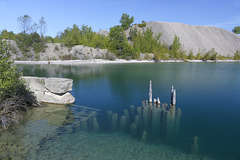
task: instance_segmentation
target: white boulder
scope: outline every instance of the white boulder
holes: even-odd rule
[[[73,79],[59,78],[52,78],[38,77],[34,77],[24,76],[23,78],[26,82],[30,90],[30,91],[34,92],[35,95],[38,101],[41,102],[57,104],[67,104],[74,103],[75,99],[75,98],[68,92],[72,90]]]
[[[72,90],[73,79],[72,81],[72,79],[60,78],[45,78],[45,86],[50,92],[60,94],[65,93]]]

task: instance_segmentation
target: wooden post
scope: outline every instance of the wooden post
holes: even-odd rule
[[[149,94],[149,103],[152,103],[152,83],[151,82],[153,81],[150,80]]]
[[[173,85],[171,91],[171,105],[174,105],[175,107],[176,103],[176,88],[175,90]]]

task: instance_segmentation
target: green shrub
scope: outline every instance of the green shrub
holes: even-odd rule
[[[11,56],[10,57],[9,51],[6,45],[0,39],[0,94],[0,123],[3,128],[6,129],[11,125],[14,123],[19,123],[19,122],[21,118],[20,111],[25,110],[26,110],[30,107],[34,106],[38,106],[39,104],[36,99],[32,92],[29,91],[26,86],[24,80],[21,79],[22,74],[18,72],[16,66],[12,66],[13,62],[9,60]]]
[[[142,24],[138,24],[138,27],[142,28],[146,27],[146,23],[140,23]]]
[[[240,60],[240,51],[237,50],[234,54],[234,58],[233,56],[234,60]]]
[[[188,55],[188,59],[191,60],[195,59],[194,58],[193,52],[194,51],[190,50]]]
[[[208,60],[216,60],[217,58],[217,54],[218,54],[215,50],[214,48],[212,49],[209,51],[208,50],[205,54],[204,53],[200,59],[205,61]]]
[[[54,52],[59,51],[59,47],[56,45],[55,44],[54,51]]]

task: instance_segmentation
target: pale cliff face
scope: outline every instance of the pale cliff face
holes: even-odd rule
[[[219,28],[208,26],[196,26],[179,23],[159,22],[147,22],[146,27],[142,28],[137,27],[137,24],[132,26],[137,28],[139,30],[143,30],[147,28],[147,27],[152,29],[153,33],[158,34],[158,33],[162,33],[161,39],[160,39],[162,43],[164,43],[170,46],[172,44],[175,35],[179,37],[180,37],[180,43],[182,44],[182,48],[187,51],[192,50],[195,56],[199,51],[206,51],[210,50],[214,48],[216,52],[222,55],[226,56],[228,55],[233,56],[236,51],[240,49],[240,36],[233,33],[229,31]],[[127,37],[129,35],[129,31],[130,29],[129,28],[126,32]]]
[[[208,26],[196,26],[179,23],[154,22],[148,22],[146,26],[147,27],[152,28],[153,33],[162,33],[161,41],[166,43],[169,45],[171,45],[173,41],[175,35],[179,37],[180,37],[180,42],[184,48],[184,49],[188,51],[192,49],[194,54],[196,55],[196,54],[199,50],[201,51],[205,50],[207,51],[212,49],[213,48],[215,49],[217,53],[227,56],[229,53],[232,57],[236,51],[236,50],[240,50],[240,36],[233,33],[229,31],[219,28]]]

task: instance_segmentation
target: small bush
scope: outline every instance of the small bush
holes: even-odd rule
[[[209,51],[208,51],[204,54],[203,55],[200,59],[204,61],[209,60],[216,60],[217,58],[217,54],[218,54],[215,50],[214,48],[212,49]]]
[[[56,45],[55,44],[54,51],[54,52],[59,51],[59,47]]]
[[[142,28],[146,27],[146,23],[140,23],[142,24],[138,24],[138,27]]]
[[[104,58],[104,59],[113,61],[114,60],[116,59],[116,56],[110,52],[108,50]]]
[[[234,60],[240,60],[240,51],[237,50],[234,54],[234,58],[233,56]]]
[[[188,59],[191,60],[195,59],[194,58],[193,52],[194,51],[190,50],[188,55]]]

